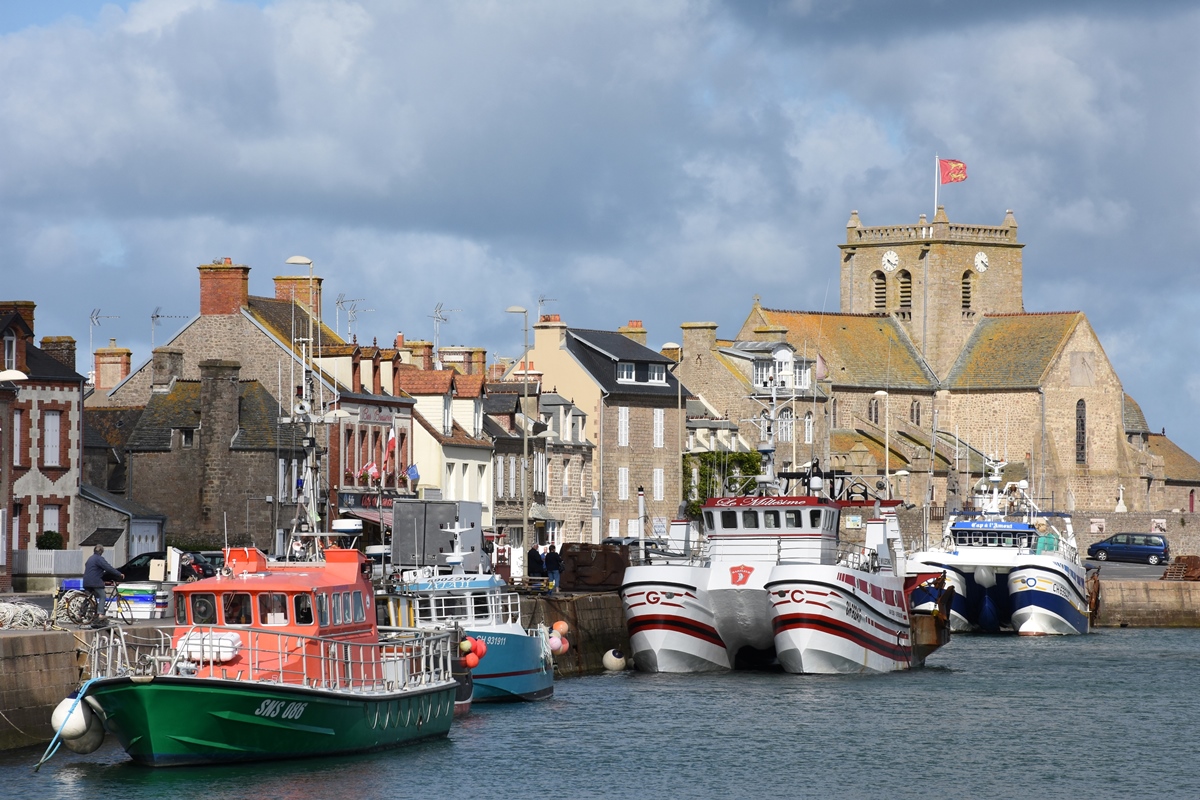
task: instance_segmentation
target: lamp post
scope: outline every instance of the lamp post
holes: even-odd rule
[[[883,390],[877,390],[873,395],[884,397],[885,401],[885,460],[884,471],[886,499],[891,500],[890,467],[890,396],[888,392]]]
[[[528,312],[524,307],[514,305],[506,308],[506,313],[518,313],[523,315],[524,348],[522,357],[523,361],[522,450],[523,455],[521,471],[522,516],[521,543],[516,549],[510,546],[511,572],[512,577],[522,577],[524,573],[524,540],[528,530],[528,436],[529,422],[527,414],[528,405]]]

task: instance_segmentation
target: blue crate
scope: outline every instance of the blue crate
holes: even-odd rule
[[[69,578],[63,580],[61,586],[62,589],[67,590],[74,589],[79,590],[83,589],[83,578]]]

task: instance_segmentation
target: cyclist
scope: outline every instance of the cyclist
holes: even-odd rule
[[[98,615],[92,627],[102,627],[107,625],[105,583],[106,579],[119,581],[124,579],[124,575],[109,564],[103,556],[104,550],[103,545],[96,545],[92,555],[85,564],[83,583],[84,589],[92,594],[96,601]]]

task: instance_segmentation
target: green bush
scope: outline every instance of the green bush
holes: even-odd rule
[[[60,533],[53,531],[45,531],[38,536],[36,540],[37,549],[42,550],[60,550],[64,549],[64,540]]]

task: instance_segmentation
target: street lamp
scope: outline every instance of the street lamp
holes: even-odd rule
[[[888,392],[883,390],[877,390],[873,395],[884,397],[885,401],[885,465],[884,474],[886,489],[886,499],[891,500],[890,467],[890,396]]]
[[[522,432],[523,456],[521,474],[522,508],[522,525],[520,546],[516,548],[510,547],[510,557],[512,566],[510,574],[513,579],[524,575],[524,541],[528,528],[528,489],[527,485],[528,461],[528,432],[529,426],[528,407],[528,311],[523,307],[514,305],[505,309],[506,313],[518,313],[523,315],[524,322],[523,377]]]

